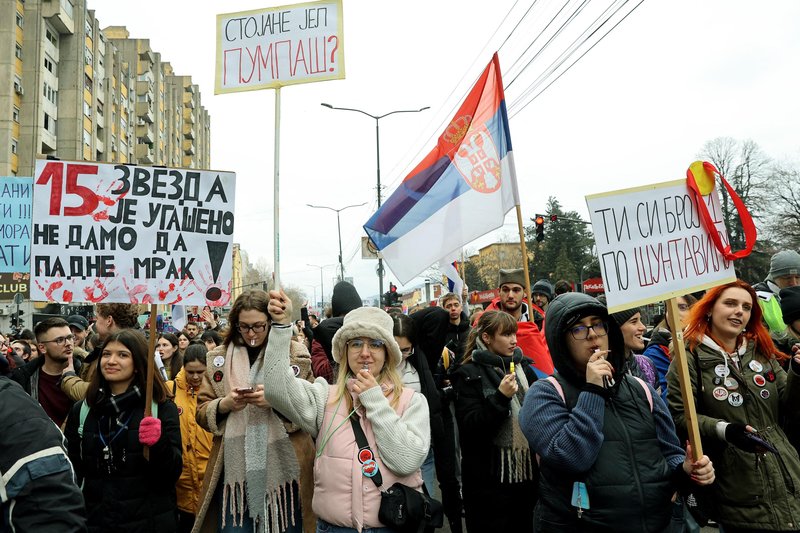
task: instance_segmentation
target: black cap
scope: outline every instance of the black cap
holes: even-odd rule
[[[89,327],[89,323],[87,319],[81,315],[72,315],[67,318],[68,326],[74,326],[82,331],[84,331]]]

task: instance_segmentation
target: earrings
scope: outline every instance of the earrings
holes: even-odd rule
[[[708,313],[706,316],[706,320],[710,322],[711,320],[711,315],[712,317],[711,313]]]

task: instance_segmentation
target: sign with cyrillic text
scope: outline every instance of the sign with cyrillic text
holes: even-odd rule
[[[724,260],[701,223],[694,196],[687,187],[684,179],[628,189],[586,196],[609,312],[614,312],[702,290],[734,280],[735,274],[732,262]],[[722,217],[718,194],[715,188],[708,196],[703,197],[722,241],[727,244],[729,240]]]
[[[0,273],[28,272],[30,268],[31,215],[33,179],[29,177],[10,177],[0,177]]]
[[[232,243],[234,224],[235,174],[230,172],[107,164],[37,160],[35,172],[31,272],[31,300],[66,302],[158,303],[221,306],[231,301]]]
[[[288,85],[345,78],[343,37],[342,0],[324,0],[320,1],[241,12],[217,15],[217,37],[215,94],[272,88]]]

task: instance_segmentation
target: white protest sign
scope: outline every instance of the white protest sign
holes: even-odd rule
[[[706,289],[735,279],[733,264],[723,258],[702,226],[694,197],[687,187],[684,179],[586,196],[602,273],[609,312],[614,312]],[[703,197],[723,243],[728,243],[728,236],[720,215],[721,211],[717,189]]]
[[[225,172],[93,163],[37,160],[34,178],[33,224],[31,270],[31,299],[36,301],[177,304],[223,306],[231,300],[232,242],[234,223],[235,173]]]
[[[342,0],[325,0],[313,2],[217,15],[217,37],[215,94],[280,87],[287,85],[345,78],[343,37]]]

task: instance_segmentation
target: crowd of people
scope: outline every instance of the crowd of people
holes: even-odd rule
[[[224,328],[212,314],[175,335],[162,332],[154,342],[163,368],[147,383],[149,349],[133,304],[97,304],[93,325],[84,316],[50,317],[15,339],[0,338],[0,421],[1,531],[244,532],[367,532],[432,531],[437,524],[437,493],[451,532],[692,531],[712,519],[724,533],[800,530],[800,428],[797,379],[800,372],[800,253],[778,252],[766,280],[754,286],[738,280],[698,294],[676,298],[677,317],[667,316],[650,330],[637,307],[610,314],[603,300],[571,290],[568,284],[539,280],[527,296],[522,268],[498,272],[498,297],[486,308],[469,317],[458,294],[447,293],[436,305],[408,315],[365,306],[352,284],[341,282],[334,287],[330,317],[321,320],[303,308],[297,321],[291,300],[281,291],[247,290],[234,301]],[[683,339],[695,412],[687,412],[675,358],[675,339]],[[388,504],[402,492],[411,518],[418,497],[427,513],[421,523],[401,525]],[[687,438],[686,420],[697,421],[704,453],[694,454]]]

